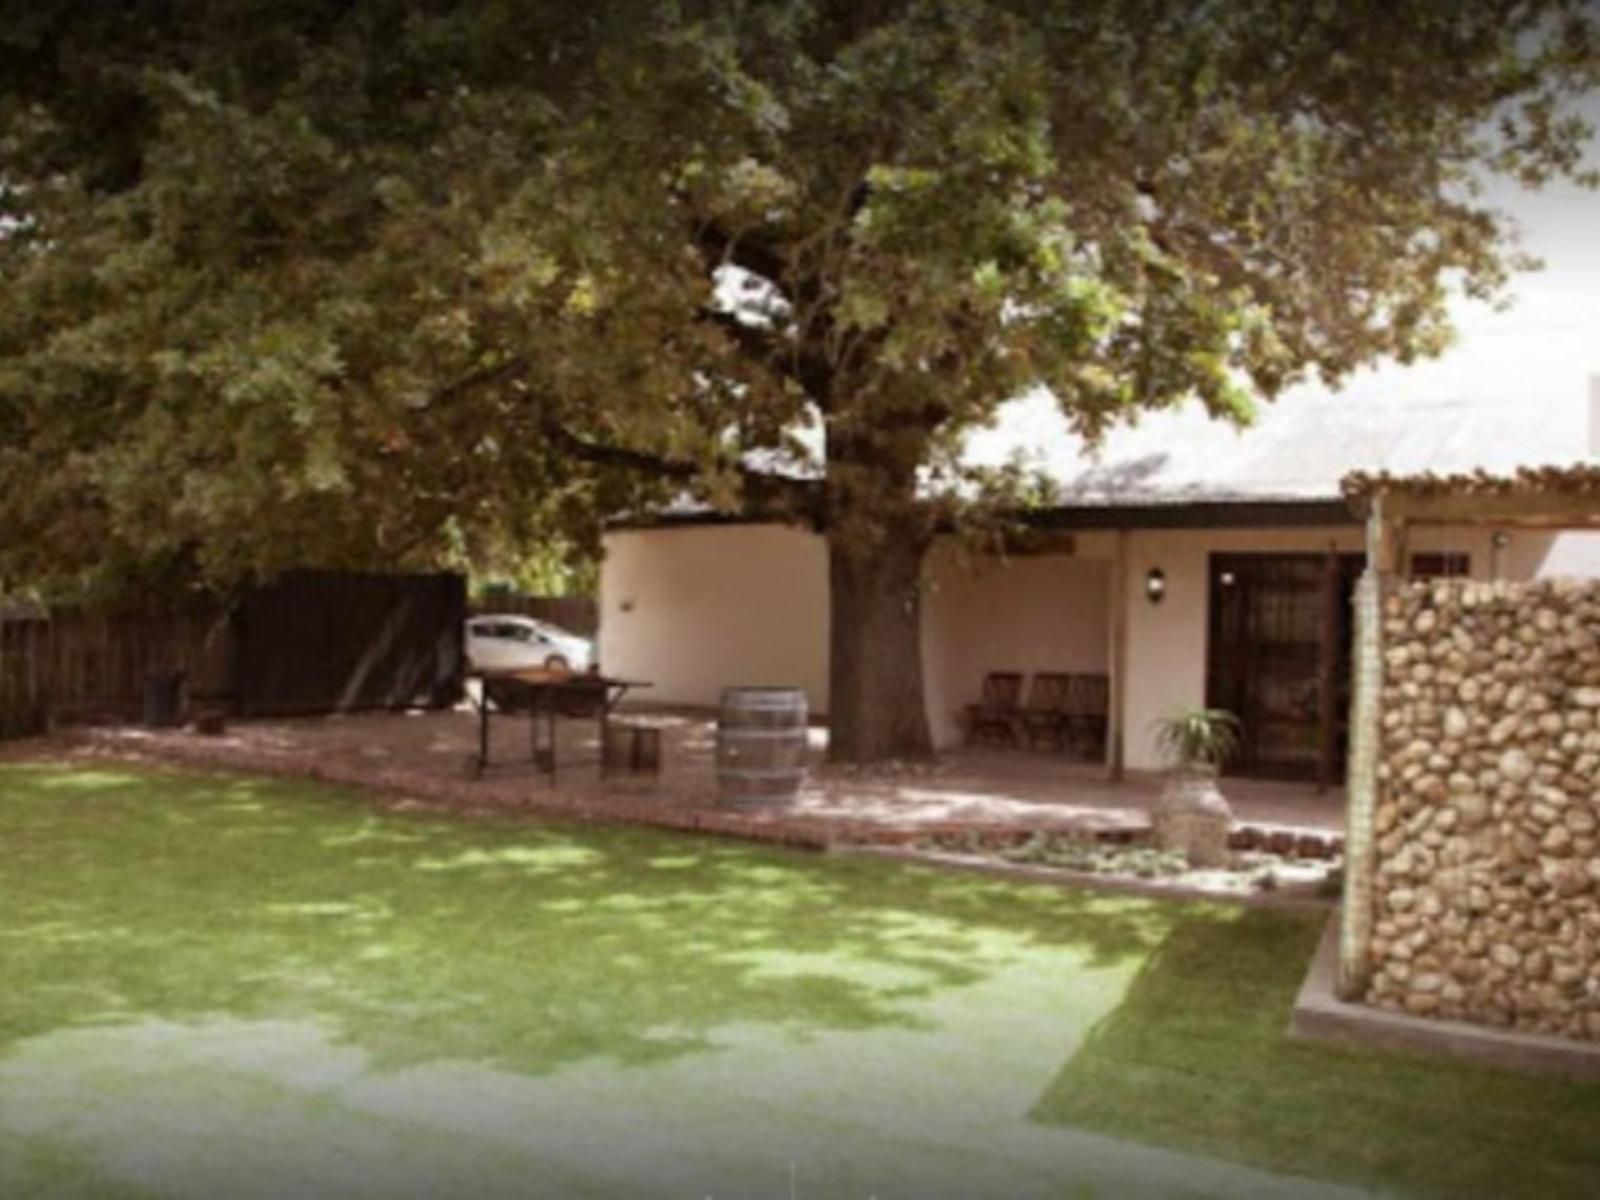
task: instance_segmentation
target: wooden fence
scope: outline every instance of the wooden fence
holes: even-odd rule
[[[225,691],[230,651],[227,614],[216,608],[164,613],[67,609],[51,613],[45,674],[50,682],[52,718],[67,723],[134,718],[142,711],[148,681],[155,676],[181,675],[192,695],[210,695]]]
[[[47,679],[45,661],[49,624],[39,619],[0,619],[0,740],[37,735],[45,731],[49,719]]]
[[[457,576],[386,576],[300,571],[252,592],[231,609],[216,605],[169,611],[53,609],[46,618],[0,618],[0,739],[38,735],[51,725],[136,719],[144,715],[152,679],[181,676],[190,705],[242,715],[326,712],[453,703],[461,694],[463,674],[462,624],[466,612],[464,580]]]
[[[241,715],[287,714],[448,705],[461,697],[464,678],[465,580],[454,574],[397,576],[308,571],[287,573],[273,584],[250,593],[234,610],[233,709]]]
[[[62,608],[53,610],[46,619],[0,620],[0,737],[30,736],[43,732],[49,724],[128,719],[141,715],[149,680],[154,676],[182,675],[191,695],[219,694],[226,689],[230,650],[226,615],[217,609],[160,613]]]

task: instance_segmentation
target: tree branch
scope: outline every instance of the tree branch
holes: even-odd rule
[[[576,435],[552,417],[543,414],[540,423],[543,433],[555,445],[569,455],[591,465],[614,467],[667,479],[690,480],[699,473],[699,468],[693,463],[626,447],[594,442]]]
[[[591,465],[609,467],[687,483],[702,474],[699,464],[648,451],[591,440],[574,433],[548,412],[541,412],[540,428],[552,444],[573,458]],[[821,481],[759,470],[741,463],[734,465],[744,484],[744,513],[752,517],[767,516],[786,520],[801,517],[817,526],[822,522],[825,494]]]
[[[736,314],[722,310],[702,308],[697,315],[699,319],[715,325],[721,329],[749,356],[777,367],[783,367],[782,358],[787,348],[768,331],[740,320]],[[792,373],[783,369],[783,375],[792,378]]]
[[[730,263],[767,280],[781,291],[786,291],[790,285],[788,260],[776,247],[749,234],[734,235],[714,220],[696,223],[692,231],[693,240],[707,258],[716,263]]]
[[[515,357],[501,363],[478,369],[456,379],[434,392],[429,399],[430,405],[447,404],[478,388],[509,382],[525,371],[528,365],[526,359]]]
[[[782,379],[794,382],[825,412],[829,411],[835,375],[833,366],[822,353],[804,350],[800,343],[740,320],[736,314],[716,309],[702,309],[698,316],[725,331],[746,356],[766,366]]]

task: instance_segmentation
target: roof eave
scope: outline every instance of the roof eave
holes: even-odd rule
[[[1018,519],[1036,529],[1076,530],[1321,527],[1360,523],[1349,502],[1337,496],[1304,497],[1156,498],[1118,501],[1100,501],[1058,505],[1018,512]],[[710,511],[657,514],[619,518],[605,524],[606,533],[723,526],[772,524],[776,522]]]

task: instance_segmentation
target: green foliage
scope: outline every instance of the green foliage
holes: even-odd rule
[[[984,518],[1034,489],[1022,472],[975,472],[960,460],[965,437],[1023,389],[1044,384],[1083,433],[1192,397],[1230,421],[1309,373],[1335,382],[1373,358],[1428,355],[1446,341],[1447,282],[1490,296],[1518,263],[1506,219],[1481,200],[1480,180],[1495,171],[1534,185],[1580,172],[1586,130],[1566,105],[1595,79],[1594,25],[1579,0],[1403,6],[934,0],[438,5],[365,0],[337,6],[138,1],[117,6],[11,2],[0,13],[0,473],[0,577],[55,583],[171,562],[218,582],[290,564],[499,563],[552,538],[592,550],[600,517],[681,497],[815,526],[857,550]]]
[[[578,546],[555,537],[519,553],[508,553],[489,564],[478,564],[472,580],[472,590],[475,596],[487,597],[497,592],[541,596],[598,596],[599,564],[596,558],[583,552]],[[462,569],[473,570],[474,564],[463,562]]]
[[[1099,843],[1096,839],[1063,834],[1036,833],[1022,843],[1001,851],[1001,857],[1012,862],[1063,868],[1068,870],[1145,879],[1156,879],[1179,875],[1188,870],[1188,864],[1183,855],[1162,851],[1152,846],[1123,846]]]
[[[1225,764],[1239,750],[1240,722],[1235,715],[1225,710],[1200,707],[1178,711],[1155,722],[1155,742],[1159,753],[1178,770],[1215,769]]]

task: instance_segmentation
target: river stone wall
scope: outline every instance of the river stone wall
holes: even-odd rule
[[[1600,582],[1555,580],[1515,583],[1451,580],[1403,582],[1385,597],[1378,804],[1375,813],[1374,917],[1368,1001],[1389,1009],[1600,1041],[1600,614]]]

